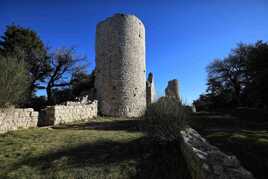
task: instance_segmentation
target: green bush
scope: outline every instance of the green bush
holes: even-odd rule
[[[173,141],[178,140],[180,134],[180,130],[184,128],[186,124],[186,113],[184,108],[180,101],[178,99],[171,97],[161,97],[157,102],[150,105],[147,109],[145,115],[145,132],[149,136],[156,140],[161,141]]]
[[[15,105],[19,103],[24,98],[25,94],[25,93],[29,87],[29,83],[26,69],[24,63],[19,61],[15,58],[7,57],[0,56],[0,107],[7,107],[11,105]]]

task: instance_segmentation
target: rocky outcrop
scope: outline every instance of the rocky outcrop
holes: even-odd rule
[[[185,159],[188,167],[193,179],[253,179],[254,177],[250,172],[243,168],[238,160],[235,156],[229,156],[220,151],[217,147],[210,145],[205,139],[200,136],[198,132],[191,128],[187,128],[181,131],[181,149]]]
[[[13,108],[9,109],[0,109],[0,133],[4,133],[9,131],[13,131],[19,129],[25,129],[33,127],[37,127],[38,117],[38,112],[35,111],[31,108],[20,109],[18,108]]]
[[[55,125],[67,123],[81,120],[85,120],[90,119],[94,117],[97,117],[97,113],[98,103],[95,99],[95,101],[89,101],[88,103],[78,102],[66,102],[65,105],[62,105],[50,106],[40,112],[40,119],[38,125],[41,126]]]

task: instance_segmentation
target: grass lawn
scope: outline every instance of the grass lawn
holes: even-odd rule
[[[48,128],[41,128],[16,131],[0,135],[0,178],[17,178],[21,179],[26,178],[69,178],[130,178],[190,178],[184,161],[180,154],[179,147],[175,147],[176,144],[156,144],[144,136],[139,130],[141,123],[139,120],[127,120],[108,118],[98,118],[90,122],[82,122]]]
[[[254,118],[251,120],[247,119],[247,120],[230,116],[224,115],[226,116],[218,115],[205,114],[199,113],[201,114],[195,114],[192,118],[191,125],[196,129],[211,143],[219,148],[226,153],[236,155],[244,167],[251,171],[257,179],[268,179],[268,127],[267,122],[254,122]]]

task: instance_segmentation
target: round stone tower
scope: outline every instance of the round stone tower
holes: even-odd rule
[[[96,34],[96,79],[95,85],[97,94],[97,98],[99,101],[99,110],[103,115],[114,116],[136,117],[140,116],[144,113],[146,106],[146,87],[145,52],[145,29],[143,23],[135,15],[116,14],[113,16],[108,18],[97,25]]]

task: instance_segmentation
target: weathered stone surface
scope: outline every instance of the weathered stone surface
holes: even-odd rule
[[[66,105],[62,105],[50,106],[45,109],[41,112],[40,113],[40,118],[37,125],[42,126],[55,125],[67,123],[81,120],[85,120],[90,119],[94,117],[97,117],[98,103],[95,99],[95,101],[89,102],[89,100],[86,104],[79,102],[66,102]]]
[[[66,103],[67,106],[68,104],[69,103],[84,104],[87,104],[91,102],[93,100],[91,100],[93,95],[87,94],[76,98],[77,101],[73,102],[68,101],[64,103]],[[91,90],[87,92],[89,93],[94,89],[90,89]]]
[[[25,129],[33,127],[37,127],[38,116],[38,112],[36,112],[31,108],[20,109],[18,108],[14,108],[10,109],[0,109],[0,133],[4,133],[6,132],[15,130],[20,129]]]
[[[194,112],[195,114],[196,110],[195,104],[192,104],[192,109],[191,107],[192,111],[193,112]]]
[[[150,72],[148,76],[148,78],[146,82],[146,100],[147,106],[156,101],[157,97],[156,94],[155,85],[154,81],[153,74]]]
[[[238,160],[235,156],[229,156],[220,151],[217,147],[211,145],[203,138],[192,128],[187,128],[181,131],[181,149],[186,161],[188,167],[193,179],[254,179],[253,175],[248,171],[241,166]]]
[[[135,15],[116,14],[113,16],[108,18],[97,25],[96,34],[96,76],[95,85],[100,112],[101,114],[111,116],[117,116],[136,117],[141,115],[144,113],[146,106],[146,83],[145,50],[145,29],[143,24]]]
[[[178,80],[175,79],[173,80],[168,81],[168,85],[165,90],[165,95],[170,97],[174,97],[178,99],[179,99],[179,93]]]

